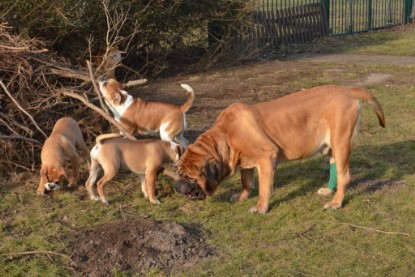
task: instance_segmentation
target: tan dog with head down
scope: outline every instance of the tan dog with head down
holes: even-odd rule
[[[80,148],[85,157],[88,153],[88,149],[83,139],[81,131],[77,122],[71,118],[65,117],[60,119],[56,122],[50,135],[46,140],[42,148],[41,155],[42,166],[40,172],[40,183],[36,193],[39,195],[44,195],[45,190],[53,190],[59,187],[57,184],[64,176],[68,181],[68,185],[72,186],[77,184],[79,172],[79,155],[77,154],[76,147]],[[66,170],[65,165],[68,161],[71,163],[72,175]]]
[[[171,104],[158,102],[150,102],[137,98],[135,99],[124,90],[126,86],[113,79],[102,78],[99,82],[100,91],[104,97],[107,104],[113,113],[115,120],[121,123],[126,130],[131,133],[135,133],[146,134],[159,132],[161,140],[168,141],[173,141],[180,144],[184,147],[187,147],[188,141],[184,138],[183,134],[185,127],[185,112],[189,110],[194,100],[194,94],[193,89],[188,85],[184,84],[180,85],[187,91],[187,100],[182,106],[176,106]]]
[[[155,182],[159,173],[163,171],[163,165],[172,162],[177,163],[181,153],[185,150],[181,146],[173,142],[169,142],[158,140],[130,140],[125,138],[121,138],[119,134],[105,134],[97,137],[96,144],[90,152],[91,160],[91,164],[89,177],[85,185],[91,200],[96,200],[100,199],[104,204],[109,204],[105,197],[103,189],[104,185],[115,177],[119,169],[125,169],[140,175],[141,183],[141,188],[145,197],[149,199],[151,203],[156,204],[160,203],[155,196]],[[97,182],[97,187],[99,198],[94,194],[92,188],[98,177],[102,167],[105,175]]]
[[[326,204],[325,208],[337,209],[341,207],[347,186],[350,180],[349,165],[349,158],[352,147],[352,138],[357,132],[361,109],[358,100],[363,100],[371,104],[375,111],[381,126],[385,126],[384,114],[381,107],[373,95],[363,89],[343,86],[328,85],[313,88],[288,95],[272,101],[250,105],[239,103],[232,104],[219,115],[214,125],[187,148],[178,165],[179,174],[181,178],[175,185],[175,191],[186,195],[191,199],[202,199],[213,194],[220,182],[225,178],[234,174],[236,170],[240,168],[242,188],[241,192],[233,196],[231,200],[237,201],[247,198],[253,186],[254,178],[254,169],[257,168],[259,181],[259,199],[257,205],[249,210],[254,213],[266,213],[269,207],[269,203],[272,192],[275,172],[277,163],[292,160],[302,159],[310,157],[319,152],[329,155],[334,158],[337,168],[337,191],[331,202]]]

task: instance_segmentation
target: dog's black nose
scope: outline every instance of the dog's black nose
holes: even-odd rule
[[[108,77],[105,75],[99,78],[99,82],[107,82],[108,81]]]
[[[181,188],[180,182],[176,182],[174,185],[174,190],[179,193],[180,193],[180,186]]]

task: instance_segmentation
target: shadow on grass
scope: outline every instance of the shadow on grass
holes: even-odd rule
[[[415,164],[412,159],[415,154],[415,140],[408,140],[386,145],[376,146],[364,146],[353,149],[351,157],[350,166],[352,180],[348,188],[350,190],[356,190],[362,193],[373,193],[379,190],[386,189],[398,189],[405,186],[405,182],[401,181],[403,176],[408,175],[415,174]],[[300,163],[288,162],[282,168],[278,168],[274,177],[274,195],[271,200],[270,205],[270,210],[284,202],[289,201],[311,192],[317,192],[318,188],[326,186],[327,182],[328,176],[323,168],[323,159],[309,159]],[[241,190],[239,177],[233,184],[229,185],[230,189],[222,193],[215,196],[216,200],[227,202],[233,194]],[[278,190],[285,186],[289,185],[293,180],[301,178],[305,180],[303,185],[297,186],[297,188],[283,197],[278,197]],[[250,197],[258,197],[258,180],[256,177],[255,186]],[[343,204],[346,205],[354,197],[347,193]]]

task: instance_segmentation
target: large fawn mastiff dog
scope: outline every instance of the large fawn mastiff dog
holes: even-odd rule
[[[325,85],[290,94],[272,101],[250,105],[239,103],[234,103],[221,112],[213,126],[199,137],[194,143],[189,146],[181,158],[177,168],[181,179],[175,183],[175,190],[179,193],[187,195],[191,199],[205,199],[206,195],[212,195],[221,181],[225,178],[234,174],[236,170],[240,168],[242,189],[240,193],[233,195],[231,201],[238,201],[248,197],[252,189],[254,180],[254,168],[258,169],[259,189],[259,199],[257,205],[249,210],[253,213],[266,213],[268,209],[273,187],[273,179],[277,163],[292,160],[308,158],[319,152],[334,158],[337,166],[337,191],[331,202],[327,203],[324,207],[334,209],[340,208],[350,179],[349,166],[349,158],[352,147],[352,138],[356,134],[361,112],[359,100],[367,101],[374,109],[381,126],[385,127],[385,120],[383,111],[380,105],[373,95],[361,88],[331,85]]]

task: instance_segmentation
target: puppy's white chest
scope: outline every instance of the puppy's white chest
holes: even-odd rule
[[[120,122],[121,117],[123,116],[128,109],[133,103],[134,98],[130,95],[128,95],[126,101],[121,105],[117,106],[109,105],[110,108],[116,121]],[[107,103],[109,104],[108,101]]]

